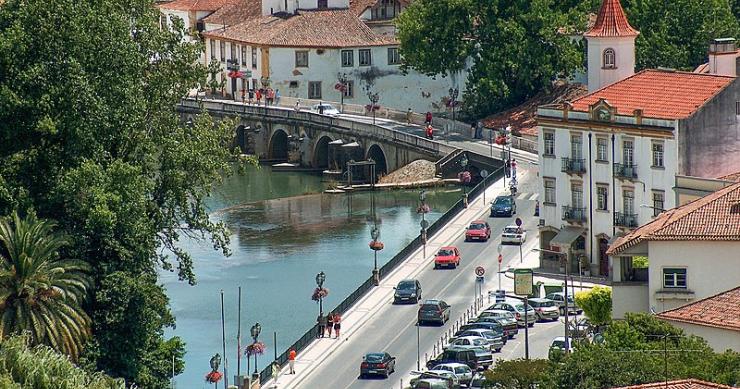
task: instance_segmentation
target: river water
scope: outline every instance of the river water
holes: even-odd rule
[[[273,173],[269,167],[263,167],[250,169],[246,175],[228,178],[208,201],[212,219],[224,221],[232,233],[231,242],[232,256],[225,258],[207,243],[191,240],[183,241],[181,246],[192,254],[198,282],[194,287],[181,282],[171,273],[163,273],[159,278],[167,290],[177,323],[176,329],[167,331],[167,336],[180,336],[186,343],[185,372],[176,378],[177,389],[206,388],[204,377],[209,370],[209,360],[212,355],[222,352],[221,329],[220,290],[224,291],[226,334],[226,351],[229,361],[229,381],[236,373],[238,287],[242,286],[242,345],[250,344],[249,328],[258,321],[263,329],[259,338],[267,347],[265,354],[257,358],[259,370],[274,359],[273,334],[277,332],[277,353],[281,353],[313,325],[318,314],[318,305],[310,299],[317,272],[324,271],[329,295],[324,301],[325,311],[334,307],[369,277],[373,264],[373,256],[369,246],[373,203],[385,249],[378,254],[379,268],[418,235],[420,216],[415,211],[418,204],[418,191],[399,191],[363,192],[351,194],[323,194],[324,185],[318,176],[289,172]],[[428,192],[427,201],[432,211],[425,216],[432,222],[442,215],[461,195],[456,188],[441,188]],[[246,372],[246,359],[241,357],[241,373]],[[254,370],[253,357],[250,368]]]

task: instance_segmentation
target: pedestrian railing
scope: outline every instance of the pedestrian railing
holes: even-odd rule
[[[422,247],[423,242],[420,234],[378,270],[381,279],[388,275],[415,251]],[[342,315],[368,292],[374,287],[374,282],[371,276],[334,308],[326,312],[335,312]],[[282,353],[278,356],[277,361],[281,367],[288,363],[288,352],[292,349],[299,353],[318,337],[318,324],[315,324],[302,336]],[[466,208],[462,198],[427,228],[427,236],[432,236],[443,228],[461,211]],[[504,175],[503,165],[483,179],[467,193],[469,199],[473,199],[482,193],[490,185]],[[272,369],[269,365],[260,372],[260,381],[262,385],[272,378]],[[501,160],[495,162],[501,164]]]

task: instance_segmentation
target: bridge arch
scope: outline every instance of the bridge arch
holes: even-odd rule
[[[282,129],[276,129],[273,133],[270,139],[268,149],[268,158],[272,160],[288,160],[288,154],[289,148],[288,135],[286,131]]]
[[[315,145],[313,155],[313,159],[312,163],[314,168],[329,168],[330,164],[330,144],[329,144],[332,140],[330,136],[324,135],[317,140]]]
[[[374,144],[369,147],[367,152],[366,159],[373,159],[376,163],[376,175],[386,175],[388,172],[388,166],[387,162],[386,155],[382,148],[379,144]]]

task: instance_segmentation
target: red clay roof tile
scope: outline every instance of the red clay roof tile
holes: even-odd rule
[[[186,11],[216,11],[225,5],[238,0],[175,0],[168,3],[161,4],[158,6],[162,9]]]
[[[740,285],[738,287],[698,301],[667,311],[657,314],[659,318],[704,326],[740,331]]]
[[[611,389],[660,389],[658,388],[667,389],[733,389],[732,387],[724,385],[693,379],[686,379],[682,380],[671,381],[665,382],[665,381],[647,384],[629,386],[625,387],[613,388]]]
[[[203,19],[204,23],[230,26],[251,20],[259,18],[262,16],[262,0],[240,0],[226,5],[222,7],[215,12]]]
[[[640,33],[630,25],[626,17],[619,0],[603,0],[595,24],[583,35],[587,37],[621,37],[636,36]]]
[[[604,87],[574,101],[572,110],[581,111],[588,111],[590,106],[603,98],[612,106],[616,108],[619,114],[632,115],[635,109],[642,109],[644,117],[666,119],[681,119],[689,117],[719,92],[734,81],[736,77],[665,70],[647,69],[615,83]]]

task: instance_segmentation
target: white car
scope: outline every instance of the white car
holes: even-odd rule
[[[435,370],[443,370],[451,372],[455,374],[458,378],[461,384],[469,385],[473,377],[473,371],[468,365],[460,363],[446,363],[435,366]]]
[[[329,116],[337,116],[341,113],[335,107],[330,104],[324,103],[320,103],[322,104],[317,104],[313,106],[311,110],[316,113],[318,113]]]
[[[426,379],[434,379],[438,378],[440,379],[449,380],[452,388],[459,388],[461,382],[458,376],[453,372],[448,370],[438,369],[434,369],[423,372],[417,377],[411,379],[409,383],[411,386],[411,388],[416,388],[419,381]]]
[[[456,347],[468,349],[473,349],[490,350],[489,341],[485,337],[477,336],[464,336],[456,339],[450,343],[448,347]]]
[[[522,245],[526,240],[526,230],[523,229],[515,225],[511,225],[504,228],[502,233],[501,240],[502,244],[504,243],[517,244]]]

